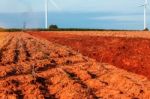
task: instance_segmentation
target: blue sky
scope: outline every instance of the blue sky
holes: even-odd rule
[[[116,12],[123,12],[121,11],[128,12],[138,12],[137,8],[138,9],[142,9],[137,7],[140,5],[142,5],[144,0],[49,0],[49,11],[55,11],[70,12],[74,11],[85,12],[109,12],[107,11]],[[35,12],[43,11],[44,4],[44,0],[0,0],[0,12],[18,12],[29,11],[31,10]],[[58,7],[54,6],[57,5]]]
[[[144,3],[144,0],[49,0],[49,24],[56,24],[60,27],[62,27],[69,28],[67,27],[76,28],[95,28],[114,29],[142,29],[143,27],[143,7],[138,7]],[[0,26],[10,28],[22,28],[24,22],[26,22],[28,28],[31,28],[44,27],[44,12],[43,14],[44,8],[44,0],[0,0]],[[150,9],[149,11],[148,9],[148,16],[149,16]],[[150,23],[149,18],[148,18],[148,22]]]

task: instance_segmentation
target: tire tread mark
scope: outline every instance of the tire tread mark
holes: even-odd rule
[[[14,53],[13,63],[16,64],[18,62],[19,58],[20,51],[19,50],[19,41],[18,38],[15,46]]]
[[[6,49],[10,44],[14,37],[10,37],[10,39],[1,47],[0,52],[0,62],[2,62],[3,54]]]

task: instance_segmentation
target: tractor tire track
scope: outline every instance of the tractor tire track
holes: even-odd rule
[[[10,45],[12,40],[13,40],[14,37],[8,37],[8,41],[6,38],[7,42],[1,47],[0,52],[0,62],[2,62],[3,55],[4,51],[6,51],[8,46]]]

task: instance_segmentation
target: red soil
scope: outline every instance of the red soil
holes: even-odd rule
[[[45,32],[29,33],[35,36],[45,38],[52,42],[55,42],[64,45],[69,46],[75,50],[78,51],[84,55],[95,59],[100,62],[110,63],[111,64],[129,71],[139,74],[144,75],[150,79],[150,38],[150,33],[148,32],[136,32],[138,31],[132,32],[112,32],[108,31],[108,33],[104,31],[105,32],[95,32],[97,33],[91,32],[76,32],[72,31],[74,32]],[[138,37],[143,37],[141,38]]]
[[[150,81],[145,77],[134,74],[115,67],[108,64],[99,63],[94,60],[84,56],[79,53],[74,51],[70,48],[44,40],[35,38],[30,35],[22,33],[6,33],[4,36],[4,33],[0,33],[1,42],[0,43],[0,99],[100,99],[98,98],[107,99],[150,99]]]

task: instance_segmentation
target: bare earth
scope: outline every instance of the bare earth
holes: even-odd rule
[[[125,70],[142,75],[146,76],[150,79],[150,32],[136,31],[58,31],[55,31],[51,32],[35,32],[30,33],[30,34],[40,38],[43,38],[48,40],[52,42],[58,43],[72,48],[77,51],[81,53],[85,56],[95,59],[99,62],[102,63],[108,63]]]
[[[50,34],[48,33],[52,34],[56,34],[52,36],[55,37],[64,35],[66,37],[70,37],[69,33],[70,34],[72,35],[76,36],[74,35],[85,36],[97,36],[101,37],[102,36],[107,37],[105,36],[110,37],[122,37],[137,38],[150,38],[150,32],[148,31],[55,31],[49,32],[49,31],[47,32],[43,31],[45,32],[36,31],[38,32],[33,31],[35,32],[31,32],[31,34],[34,33],[43,33]]]
[[[50,42],[46,40],[36,38],[28,34],[22,33],[0,33],[1,42],[0,45],[0,99],[102,99],[150,99],[150,81],[146,77],[131,73],[126,71],[122,69],[119,69],[109,64],[96,62],[95,60],[86,57],[66,46],[58,45],[60,44]]]

